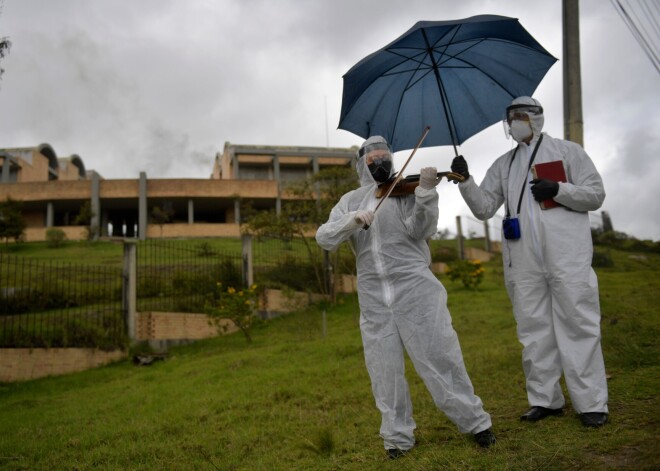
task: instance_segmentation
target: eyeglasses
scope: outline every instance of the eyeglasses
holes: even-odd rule
[[[383,150],[389,152],[391,155],[391,147],[386,143],[380,142],[376,142],[361,148],[358,153],[358,158],[362,158],[362,157],[371,153],[377,150]]]
[[[378,165],[385,161],[391,161],[392,157],[389,150],[378,149],[380,150],[373,150],[367,154],[365,160],[367,165],[376,164]]]
[[[538,115],[543,113],[543,108],[539,106],[522,104],[520,105],[513,105],[508,107],[506,111],[506,118],[508,122],[510,122],[515,119],[524,120],[528,120],[531,115]]]

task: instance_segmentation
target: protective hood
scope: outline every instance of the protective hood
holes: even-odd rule
[[[539,137],[542,131],[544,124],[544,115],[542,111],[541,113],[537,114],[529,114],[530,118],[530,125],[532,129],[533,135],[533,140]],[[510,106],[523,105],[536,106],[542,109],[542,105],[539,101],[531,97],[522,96],[513,100]]]
[[[377,185],[369,170],[364,157],[365,149],[376,144],[382,144],[386,146],[388,145],[386,140],[381,136],[370,136],[361,146],[356,155],[356,163],[355,167],[360,181],[360,186]],[[390,173],[390,178],[394,173],[393,167]]]

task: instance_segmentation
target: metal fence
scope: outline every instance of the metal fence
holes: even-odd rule
[[[88,266],[59,261],[46,261],[8,255],[0,252],[0,347],[90,347],[111,349],[126,343],[126,332],[122,300],[122,271],[120,267]]]
[[[136,242],[135,279],[135,312],[205,312],[208,302],[216,298],[223,289],[245,287],[249,272],[253,282],[263,288],[276,288],[312,292],[330,292],[332,288],[332,273],[354,273],[354,257],[345,243],[337,253],[327,254],[313,240],[245,239],[242,244],[240,240],[151,240]],[[46,261],[8,255],[0,252],[0,347],[89,347],[110,349],[126,345],[128,336],[126,320],[129,312],[128,278],[131,272],[118,261],[113,267],[57,261]],[[250,258],[246,254],[245,241],[249,241]]]
[[[324,258],[322,249],[312,240],[305,244],[301,239],[295,239],[288,241],[277,239],[261,238],[252,240],[252,257],[255,283],[261,286],[268,286],[272,288],[289,288],[296,291],[312,291],[317,292],[321,290],[320,286],[324,286]]]
[[[218,288],[218,284],[237,287],[243,285],[241,251],[219,249],[207,242],[197,240],[153,240],[141,241],[137,247],[137,310],[141,312],[151,311],[174,312],[204,312],[205,304]]]
[[[211,299],[221,283],[222,289],[230,287],[238,288],[244,286],[248,280],[247,272],[252,274],[252,282],[263,288],[280,288],[310,292],[323,292],[328,286],[328,267],[331,263],[336,270],[351,274],[354,270],[354,259],[348,247],[344,247],[336,254],[329,256],[311,239],[306,241],[296,238],[289,241],[272,238],[247,238],[250,256],[250,260],[245,253],[245,246],[237,245],[232,248],[217,248],[217,241],[183,240],[147,240],[137,245],[137,311],[149,311],[180,312],[204,312],[205,304]]]

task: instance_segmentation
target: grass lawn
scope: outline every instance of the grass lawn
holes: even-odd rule
[[[603,347],[609,379],[610,423],[598,430],[584,429],[568,403],[567,415],[528,425],[517,419],[527,408],[519,345],[499,261],[487,263],[484,284],[472,291],[442,278],[449,293],[449,305],[474,387],[492,416],[498,444],[482,451],[438,410],[409,362],[407,371],[415,410],[417,447],[405,457],[393,462],[387,461],[378,432],[380,422],[363,359],[356,296],[348,296],[327,311],[327,336],[323,339],[320,310],[310,310],[268,321],[253,330],[254,343],[248,344],[240,334],[211,339],[171,350],[167,360],[138,368],[128,361],[86,372],[16,384],[0,384],[0,470],[326,470],[511,470],[660,469],[658,394],[660,379],[657,345],[660,321],[656,295],[660,292],[659,255],[630,258],[630,253],[611,251],[614,267],[598,269],[603,315]]]

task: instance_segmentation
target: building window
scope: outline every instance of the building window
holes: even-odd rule
[[[292,181],[303,180],[309,176],[310,170],[305,167],[284,167],[280,166],[280,180],[284,182],[288,182]]]
[[[260,165],[251,165],[241,164],[239,168],[239,175],[240,179],[247,180],[268,180],[272,179],[271,167]]]

